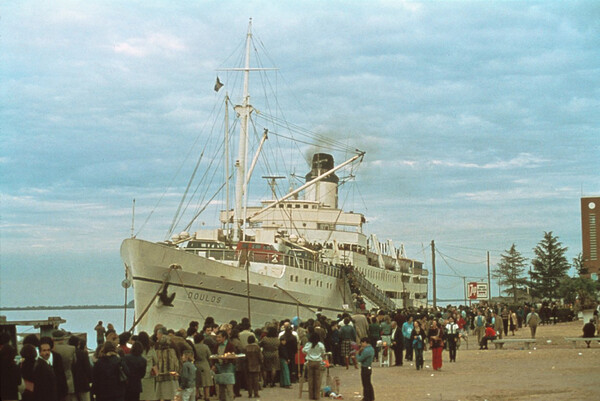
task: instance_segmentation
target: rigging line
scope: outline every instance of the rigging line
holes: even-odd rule
[[[282,138],[301,143],[308,145],[311,145],[318,148],[329,149],[335,150],[343,152],[348,151],[348,149],[345,149],[326,144],[320,144],[312,142],[305,141],[278,133],[274,131],[270,131],[269,134],[270,134],[281,137]],[[352,152],[354,154],[358,154],[361,152],[356,151],[356,149],[353,149]],[[327,145],[329,146],[324,146]]]
[[[188,202],[184,211],[187,210],[191,203],[195,198],[201,185],[203,185],[209,171],[212,171],[212,175],[209,180],[204,187],[206,188],[199,201],[199,205],[203,202],[207,195],[210,187],[217,173],[221,169],[215,168],[213,170],[212,166],[216,161],[221,159],[216,156],[221,154],[221,149],[224,145],[223,141],[220,146],[216,149],[214,154],[215,156],[210,159],[210,162],[205,171],[203,175],[192,194],[189,198]],[[183,212],[177,223],[178,225],[183,216]],[[199,210],[200,206],[197,206]]]
[[[179,225],[185,213],[188,209],[193,201],[194,202],[198,193],[200,186],[205,185],[205,190],[198,202],[199,205],[203,203],[206,196],[216,174],[217,170],[216,168],[214,169],[211,168],[213,163],[216,158],[213,157],[208,165],[199,181],[191,195],[189,196],[186,204],[181,214],[175,216],[177,220],[175,226]],[[209,181],[204,185],[204,183],[207,177],[208,171],[212,171],[212,175]],[[220,148],[220,146],[217,150],[217,154]],[[198,205],[198,209],[201,207]],[[187,191],[186,194],[187,197]]]
[[[135,235],[137,237],[146,225],[157,208],[171,188],[175,180],[181,171],[186,162],[189,158],[193,150],[196,146],[201,136],[200,134],[205,130],[209,120],[208,118],[204,123],[204,125],[200,128],[199,133],[196,137],[192,144],[189,148],[185,158],[179,166],[176,172],[171,179],[167,187],[156,203],[152,210],[146,218],[140,227],[137,231]],[[211,109],[210,115],[215,115],[218,103],[214,103],[212,111]]]
[[[210,204],[214,199],[222,190],[226,184],[226,182],[224,182],[213,195],[204,205],[195,215],[184,229],[184,231],[188,231],[194,222],[200,215]],[[233,175],[233,173],[230,177],[230,180]]]
[[[328,143],[332,145],[332,146],[337,143],[337,146],[343,147],[344,143],[341,141],[334,141],[332,138],[320,135],[307,130],[295,124],[294,126],[297,132],[302,135],[302,132],[308,133],[311,135],[303,134],[303,135],[312,137],[322,142]],[[267,59],[271,62],[272,65],[276,65],[273,60],[270,56],[268,49],[264,48],[264,44],[258,39],[258,43]],[[278,125],[285,127],[291,131],[291,125],[288,121],[284,119],[284,123]],[[276,77],[279,79],[280,76],[284,82],[284,83],[288,83],[281,72],[277,71]],[[277,109],[282,111],[277,99],[276,100]],[[279,117],[270,116],[274,119],[279,120]],[[272,87],[271,81],[267,79],[267,81],[270,85]],[[300,103],[295,96],[296,101],[300,106]]]
[[[217,158],[212,157],[208,166],[204,171],[204,173],[196,186],[196,188],[192,194],[188,199],[188,201],[182,212],[182,207],[186,199],[202,159],[203,159],[205,150],[203,150],[187,186],[179,206],[173,220],[173,222],[168,234],[167,238],[171,236],[175,228],[181,221],[185,212],[188,208],[191,203],[194,199],[198,189],[204,182],[207,175],[209,171],[213,171],[212,177],[206,186],[207,189],[199,202],[202,203],[214,178],[216,174],[216,169],[214,170],[211,169],[212,165]],[[220,148],[220,146],[217,150],[217,153]]]
[[[212,170],[213,174],[209,182],[206,186],[206,190],[199,202],[200,205],[203,201],[208,193],[208,189],[213,181],[216,174],[217,170],[211,168],[217,157],[212,157],[207,168],[195,188],[187,203],[181,212],[181,206],[185,201],[198,167],[198,165],[203,157],[209,142],[211,142],[212,135],[209,135],[201,154],[200,158],[188,185],[188,187],[184,193],[179,207],[173,219],[173,223],[171,228],[169,231],[168,236],[172,235],[175,228],[181,221],[185,212],[194,200],[200,186],[205,182],[208,172]],[[215,151],[215,155],[219,154],[221,149],[224,144],[222,143]],[[213,119],[213,125],[210,132],[215,132],[215,128],[217,121]]]
[[[454,258],[449,256],[442,253],[436,245],[436,251],[442,255],[446,256],[447,258],[458,262],[461,263],[469,264],[478,265],[485,263],[486,263],[487,260],[485,260],[474,262],[465,261]]]
[[[311,138],[313,140],[344,152],[346,151],[353,152],[356,150],[352,147],[351,147],[340,141],[334,140],[326,136],[317,134],[290,123],[286,121],[282,122],[275,117],[271,116],[267,114],[262,114],[261,117],[267,121],[280,127],[285,127],[292,132],[296,132],[299,136]]]
[[[182,198],[180,202],[170,227],[167,234],[166,239],[170,238],[174,230],[177,219],[182,207],[192,182],[198,169],[204,154],[202,151],[198,160],[188,183],[186,189]]]
[[[325,135],[316,133],[297,124],[291,123],[287,120],[283,120],[275,116],[269,114],[263,113],[263,118],[267,119],[278,125],[283,126],[303,136],[311,137],[319,141],[338,146],[343,149],[347,148],[351,148],[343,141],[337,140]]]
[[[273,113],[269,114],[261,113],[261,117],[266,121],[269,121],[274,124],[278,126],[287,128],[292,133],[292,127],[290,123],[285,118],[281,119],[278,117],[273,115]],[[273,92],[275,92],[271,81],[269,78],[269,74],[265,73],[261,73],[260,77],[264,84],[263,88],[270,87]],[[336,142],[327,137],[320,136],[313,133],[311,136],[322,142],[327,142],[334,146]],[[275,112],[281,112],[283,113],[277,102],[276,103],[275,108]],[[345,151],[348,151],[349,147],[347,146],[341,148]],[[302,129],[300,126],[294,126],[298,129]],[[265,96],[267,100],[269,99],[265,92]],[[342,142],[338,142],[338,146],[340,146]],[[295,138],[291,140],[297,141]],[[269,110],[271,109],[269,104]],[[262,67],[262,59],[261,62]]]
[[[257,37],[257,42],[260,46],[262,50],[267,59],[272,65],[276,65],[269,53],[268,49],[264,45],[261,39]],[[284,121],[284,125],[287,129],[291,131],[289,123],[285,118],[285,115],[279,103],[278,97],[275,98],[276,110],[281,112]],[[279,86],[279,80],[280,76],[286,86],[291,87],[281,72],[277,69],[276,76],[277,89]],[[296,96],[293,97],[301,110],[305,109],[301,105]],[[274,92],[278,94],[278,90]]]

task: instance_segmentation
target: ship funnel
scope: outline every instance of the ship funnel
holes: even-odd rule
[[[326,207],[337,208],[338,202],[338,187],[339,179],[335,173],[332,173],[320,181],[309,187],[305,191],[305,200],[318,201],[322,206]],[[332,155],[323,153],[318,153],[313,155],[312,164],[312,170],[305,176],[306,182],[308,182],[329,170],[334,169],[334,159]]]

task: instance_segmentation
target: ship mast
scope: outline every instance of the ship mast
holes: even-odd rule
[[[229,178],[229,97],[226,91],[225,100],[225,134],[224,140],[225,150],[225,162],[224,164],[225,168],[226,190],[226,210],[229,214],[230,204],[230,196],[229,192],[230,188]],[[231,236],[231,226],[228,218],[225,226],[227,242],[229,243]]]
[[[234,241],[239,241],[241,237],[243,221],[243,207],[247,186],[245,178],[246,174],[248,135],[248,120],[253,109],[249,102],[250,98],[248,91],[250,66],[250,46],[252,38],[252,19],[250,19],[248,27],[246,42],[246,49],[244,75],[244,84],[242,105],[237,105],[235,109],[240,118],[240,132],[238,152],[238,158],[236,162],[236,190],[235,219],[236,227],[235,225]]]

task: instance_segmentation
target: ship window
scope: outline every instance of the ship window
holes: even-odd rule
[[[304,205],[304,207],[303,205],[304,209],[308,209],[308,205]]]
[[[312,279],[309,279],[308,282],[309,285],[313,284],[312,283]]]
[[[318,206],[314,205],[313,204],[312,209],[317,209],[317,207]]]
[[[292,205],[291,204],[287,204],[287,208],[292,208]]]
[[[283,204],[279,204],[279,208],[284,208],[284,205]]]
[[[295,204],[295,208],[299,208],[302,206],[299,204]]]
[[[307,279],[305,276],[304,280],[304,284],[307,284]]]
[[[298,276],[295,277],[295,282],[298,282]]]

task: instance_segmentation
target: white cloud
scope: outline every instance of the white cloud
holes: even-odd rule
[[[183,40],[169,33],[153,33],[141,38],[131,38],[125,41],[114,44],[114,52],[134,57],[144,57],[157,54],[167,55],[176,52],[187,50]]]
[[[460,192],[452,196],[455,198],[460,198],[471,201],[486,202],[493,203],[507,201],[526,201],[546,199],[555,199],[559,197],[564,198],[572,198],[573,194],[573,188],[568,187],[558,188],[537,188],[527,187],[525,188],[516,188],[478,191],[472,192]]]
[[[507,169],[530,168],[537,168],[548,162],[549,160],[527,153],[522,153],[512,159],[504,160],[497,160],[493,162],[482,163],[449,161],[441,160],[433,160],[429,163],[434,166],[451,167],[473,169]]]

